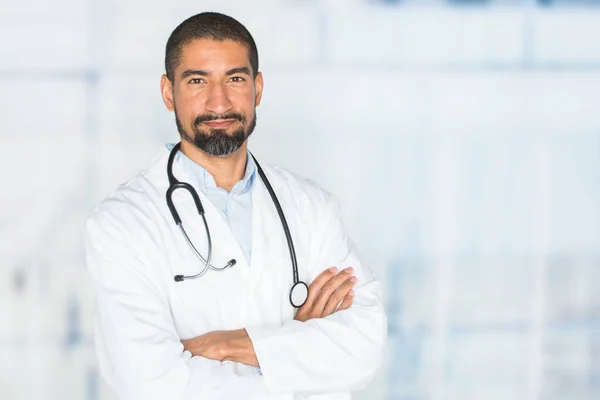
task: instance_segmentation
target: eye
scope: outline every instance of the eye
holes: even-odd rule
[[[243,82],[246,80],[243,77],[239,76],[235,76],[231,78],[230,81],[238,83]]]
[[[190,80],[189,83],[194,84],[198,84],[205,83],[205,81],[201,78],[194,78]]]

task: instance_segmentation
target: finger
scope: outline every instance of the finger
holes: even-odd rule
[[[327,282],[337,274],[338,270],[336,267],[332,267],[320,273],[318,277],[310,284],[309,288],[309,292],[307,300],[305,304],[309,307],[311,307],[322,288]]]
[[[357,281],[357,277],[353,276],[347,280],[332,294],[324,307],[322,317],[325,317],[332,314],[340,304],[340,303],[352,289],[355,285]]]
[[[322,313],[325,306],[332,294],[346,281],[352,277],[353,268],[350,267],[345,269],[332,278],[326,283],[324,284],[313,305],[313,312]]]
[[[349,279],[353,276],[352,274],[354,271],[352,267],[348,267],[341,271],[324,284],[321,289],[317,296],[316,302],[320,302],[323,309],[326,303],[334,292]]]
[[[308,295],[307,299],[301,307],[297,309],[294,319],[300,321],[304,322],[310,319],[312,311],[313,304],[321,289],[323,285],[336,275],[338,271],[337,267],[332,267],[328,269],[321,272],[309,286]]]
[[[348,309],[352,304],[354,299],[354,290],[351,290],[344,298],[342,302],[337,309],[336,312]]]
[[[304,305],[297,309],[296,314],[294,318],[295,320],[303,322],[305,322],[310,318],[308,318],[311,307],[307,300]]]

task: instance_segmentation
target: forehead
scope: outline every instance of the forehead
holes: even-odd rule
[[[249,67],[249,51],[247,46],[241,43],[231,40],[219,41],[208,39],[197,39],[189,42],[182,47],[178,69],[180,71],[187,69],[195,69],[210,70],[229,69],[237,67]]]

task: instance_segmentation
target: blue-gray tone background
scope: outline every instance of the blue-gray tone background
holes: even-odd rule
[[[110,400],[114,398],[99,378],[91,334],[94,305],[81,247],[82,224],[91,208],[121,182],[146,165],[163,143],[178,140],[173,118],[162,106],[159,90],[165,41],[174,26],[198,11],[215,10],[229,13],[244,22],[257,39],[265,81],[265,94],[251,148],[262,161],[280,164],[319,182],[341,199],[349,227],[365,259],[385,282],[390,328],[389,352],[385,368],[359,399],[416,400],[590,400],[600,398],[600,31],[600,1],[463,1],[255,0],[251,1],[91,0],[22,0],[0,2],[0,175],[2,184],[0,231],[0,399]]]

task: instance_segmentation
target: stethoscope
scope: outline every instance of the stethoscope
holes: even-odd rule
[[[211,264],[212,250],[212,240],[202,204],[198,194],[194,188],[188,183],[179,181],[174,177],[172,169],[175,156],[180,149],[181,143],[179,143],[174,146],[169,155],[167,167],[167,173],[169,181],[169,187],[166,193],[166,198],[167,204],[173,218],[189,245],[204,264],[203,269],[197,274],[188,276],[182,275],[174,275],[174,281],[179,282],[189,279],[195,279],[204,275],[208,270],[221,271],[234,266],[236,263],[236,259],[231,259],[222,267],[216,267]],[[206,233],[208,245],[207,257],[205,259],[196,248],[190,239],[183,226],[182,221],[177,211],[172,198],[173,192],[178,189],[183,189],[189,192],[193,199],[197,210],[203,221]],[[272,187],[265,174],[254,156],[250,154],[255,162],[258,172],[269,193],[272,200],[277,210],[286,238],[289,250],[293,272],[293,285],[290,290],[289,299],[292,306],[296,308],[300,307],[305,303],[308,296],[308,288],[307,284],[299,279],[296,255],[289,228],[285,217],[277,197],[274,192]]]

